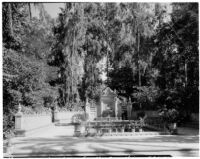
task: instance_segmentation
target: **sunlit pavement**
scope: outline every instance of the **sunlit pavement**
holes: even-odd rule
[[[189,134],[177,135],[166,135],[148,136],[112,137],[114,136],[100,137],[70,137],[69,135],[71,130],[67,127],[61,126],[57,126],[42,132],[33,135],[28,137],[20,137],[12,139],[12,146],[11,150],[13,157],[46,156],[44,157],[53,156],[111,156],[109,155],[115,156],[115,155],[119,156],[123,155],[127,156],[136,155],[167,155],[181,157],[179,156],[192,157],[199,157],[199,135],[195,134],[187,135]]]

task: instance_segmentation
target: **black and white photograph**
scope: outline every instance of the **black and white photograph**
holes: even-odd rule
[[[43,1],[2,1],[1,5],[2,31],[1,37],[2,91],[2,158],[67,158],[71,157],[82,158],[115,158],[154,157],[158,158],[185,157],[199,157],[199,5],[198,1],[145,2],[133,1]]]

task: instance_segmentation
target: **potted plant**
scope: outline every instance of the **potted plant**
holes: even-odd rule
[[[143,130],[141,124],[139,127],[139,132],[142,132]]]
[[[73,117],[74,127],[75,136],[79,136],[84,134],[86,132],[86,128],[87,122],[86,123],[87,119],[87,115],[85,114],[77,114]]]
[[[134,132],[135,132],[135,124],[133,123],[131,123],[131,131]]]
[[[97,131],[97,134],[100,135],[102,133],[101,128],[101,127],[100,123],[96,123],[96,126],[95,127]]]
[[[122,133],[124,133],[125,128],[124,124],[121,128]]]
[[[145,114],[144,116],[139,118],[140,123],[139,124],[139,132],[142,132],[143,131],[142,127],[143,128],[145,124],[145,120],[147,116]]]
[[[127,131],[130,132],[131,132],[131,128],[132,130],[131,125],[132,124],[128,124],[127,127]]]
[[[173,108],[171,109],[167,109],[165,106],[164,109],[160,111],[160,116],[162,117],[164,124],[165,132],[167,128],[171,134],[177,134],[177,124],[178,116],[179,114],[177,110]]]
[[[169,122],[168,120],[169,124],[170,132],[172,134],[177,134],[177,129],[178,115],[179,114],[177,110],[175,109],[170,109],[168,110]]]

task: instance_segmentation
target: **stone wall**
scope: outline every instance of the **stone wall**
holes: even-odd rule
[[[49,127],[54,125],[54,123],[52,121],[52,115],[51,113],[47,114],[23,114],[22,112],[18,112],[15,116],[15,128],[16,136],[26,136],[30,134],[34,133],[37,131],[39,131],[44,128],[45,129]],[[75,122],[76,122],[77,116],[78,118],[82,115],[80,114],[84,114],[84,111],[70,111],[68,112],[55,112],[54,116],[56,124],[57,123],[64,123],[69,124]]]
[[[24,114],[20,112],[15,115],[15,127],[16,135],[19,136],[25,136],[40,129],[48,127],[52,125],[52,118],[51,114]]]
[[[22,129],[27,130],[27,131],[35,129],[46,126],[50,125],[52,122],[51,115],[49,114],[37,114],[39,115],[35,114],[37,115],[25,115],[23,116],[23,120]]]
[[[72,123],[73,121],[73,117],[78,114],[82,114],[85,112],[83,111],[70,111],[68,112],[58,112],[57,114],[57,118],[58,122],[63,123]]]

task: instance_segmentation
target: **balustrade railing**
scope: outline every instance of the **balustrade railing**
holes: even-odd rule
[[[143,131],[143,128],[150,128],[156,130],[163,130],[164,126],[164,125],[161,119],[159,118],[146,118],[144,121],[143,119],[137,120],[122,120],[121,118],[117,117],[99,117],[94,121],[88,121],[86,124],[86,129],[89,130],[92,128],[97,130],[98,133],[107,132],[111,133],[112,132],[128,132]]]
[[[161,130],[164,130],[164,124],[161,118],[159,117],[155,117],[151,118],[147,118],[145,121],[145,125],[150,128]]]
[[[130,128],[128,129],[142,128],[144,125],[144,123],[139,120],[112,120],[112,118],[108,118],[110,119],[108,120],[102,118],[101,120],[91,121],[92,122],[87,122],[86,126],[89,130],[89,128],[100,129],[123,129],[128,128],[126,129]]]
[[[120,117],[98,117],[94,120],[97,121],[113,121],[114,119],[114,121],[118,120],[122,120],[122,118]]]

